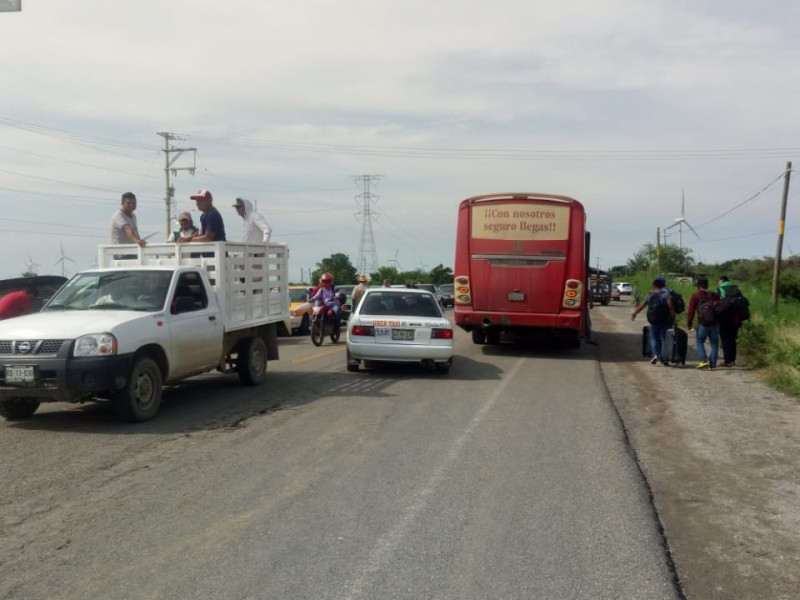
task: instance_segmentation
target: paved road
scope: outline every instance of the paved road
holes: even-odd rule
[[[638,600],[679,598],[649,496],[601,377],[595,348],[552,350],[514,346],[480,347],[459,332],[455,366],[446,377],[413,365],[354,374],[345,372],[344,345],[315,348],[306,339],[283,339],[281,361],[270,364],[268,383],[260,388],[240,388],[236,379],[207,375],[168,392],[159,418],[141,425],[122,424],[103,406],[46,405],[30,423],[0,425],[0,570],[0,598],[7,599],[397,599],[629,598]]]

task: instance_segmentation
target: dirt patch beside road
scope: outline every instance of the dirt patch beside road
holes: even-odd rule
[[[684,592],[689,599],[732,599],[743,600],[794,599],[800,597],[800,402],[764,386],[746,365],[709,371],[696,370],[694,332],[689,332],[689,349],[686,366],[652,366],[641,354],[642,315],[631,323],[632,306],[614,301],[610,306],[596,307],[591,313],[604,377],[651,490]]]

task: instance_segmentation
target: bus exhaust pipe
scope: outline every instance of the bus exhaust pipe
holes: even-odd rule
[[[484,328],[487,328],[491,326],[491,321],[488,317],[484,317],[481,323]]]

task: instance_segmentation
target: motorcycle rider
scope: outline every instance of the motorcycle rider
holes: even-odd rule
[[[341,302],[338,288],[334,288],[334,279],[331,273],[325,273],[320,277],[319,284],[316,290],[311,296],[309,300],[312,303],[318,300],[325,306],[331,309],[333,313],[333,322],[335,330],[338,330],[340,325],[340,308]]]

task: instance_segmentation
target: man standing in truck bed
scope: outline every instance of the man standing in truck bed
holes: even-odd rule
[[[197,207],[201,212],[200,222],[201,226],[200,233],[185,240],[195,242],[219,242],[226,241],[225,229],[223,219],[220,213],[213,205],[212,192],[202,189],[189,197],[197,202]]]

